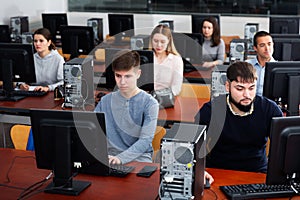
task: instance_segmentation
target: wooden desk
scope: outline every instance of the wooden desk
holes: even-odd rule
[[[42,192],[34,195],[28,199],[32,200],[37,199],[51,199],[55,200],[60,199],[100,199],[104,200],[133,199],[153,200],[157,197],[159,184],[159,169],[149,178],[138,177],[133,173],[124,178],[112,177],[108,177],[85,175],[80,174],[74,179],[91,181],[92,182],[91,186],[84,191],[78,196],[65,196],[54,194],[47,194]],[[12,199],[16,200],[22,191],[22,188],[26,188],[35,183],[45,178],[49,174],[49,170],[45,170],[37,169],[35,164],[34,153],[29,151],[25,151],[10,149],[0,149],[0,164],[1,168],[0,173],[0,181],[1,199],[11,200]],[[204,192],[203,200],[220,199],[220,200],[227,199],[224,194],[220,191],[219,186],[224,185],[256,183],[264,183],[266,175],[261,173],[244,172],[228,170],[214,169],[207,169],[208,172],[213,175],[215,182],[212,184],[211,189],[206,189]],[[141,169],[144,163],[133,163],[136,167],[135,172]],[[294,197],[291,199],[300,199],[300,195],[299,197]],[[287,198],[275,198],[278,199],[289,199]],[[42,188],[43,188],[49,183],[47,182]],[[8,182],[7,177],[9,177],[10,182]],[[11,187],[6,187],[2,185],[6,185]]]
[[[164,123],[168,124],[176,122],[182,122],[193,123],[194,121],[194,117],[197,113],[204,103],[208,102],[211,99],[205,98],[199,98],[183,97],[177,96],[175,99],[175,103],[174,108],[170,108],[162,109],[159,112],[158,118],[159,124]]]
[[[159,178],[159,173],[158,169],[150,178],[137,177],[135,173],[139,171],[144,165],[144,163],[133,163],[132,165],[136,166],[134,173],[130,174],[124,178],[114,177],[93,176],[81,174],[74,178],[74,180],[83,180],[90,181],[91,185],[78,196],[65,196],[54,194],[47,194],[43,192],[37,194],[28,199],[36,199],[51,199],[55,200],[60,199],[85,199],[83,200],[92,199],[110,200],[127,199],[133,199],[154,200],[158,194]],[[9,186],[13,186],[22,188],[26,188],[39,181],[44,179],[51,172],[48,170],[37,169],[36,166],[33,152],[10,149],[0,149],[0,164],[1,168],[0,173],[0,184],[4,184]],[[0,186],[1,194],[1,199],[17,199],[23,190],[20,189],[16,189]],[[49,181],[41,188],[43,188],[51,182]],[[10,180],[8,184],[6,176],[8,176]],[[157,165],[156,163],[151,165]]]
[[[49,93],[43,96],[37,97],[27,97],[21,100],[16,102],[8,101],[0,101],[0,112],[3,112],[11,114],[18,113],[29,114],[29,108],[51,109],[55,107],[60,104],[61,104],[62,101],[55,101],[54,98],[54,94],[53,92],[49,92]]]

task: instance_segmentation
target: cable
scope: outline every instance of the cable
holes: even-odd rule
[[[9,172],[10,174],[11,169],[12,169],[15,162],[17,158],[31,158],[35,159],[35,157],[33,156],[23,156],[25,157],[19,156],[15,156],[13,159],[11,164],[6,174],[6,179],[5,183],[10,183]]]
[[[35,183],[31,185],[25,189],[24,190],[19,196],[18,199],[19,200],[25,197],[34,191],[35,191],[39,188],[47,181],[52,177],[53,173],[54,172],[50,172],[48,176],[42,180]]]

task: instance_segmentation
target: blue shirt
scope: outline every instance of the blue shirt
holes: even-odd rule
[[[226,103],[226,99],[223,95],[218,97],[214,98],[213,102],[209,102],[203,105],[203,106],[195,117],[195,121],[200,124],[208,126],[207,139],[208,143],[207,146],[209,154],[206,157],[206,166],[209,167],[226,169],[247,171],[262,172],[266,173],[267,169],[266,144],[270,133],[271,118],[283,116],[282,112],[275,102],[264,97],[260,96],[256,96],[254,102],[254,108],[252,113],[245,116],[241,116],[233,114]],[[213,140],[217,140],[214,146]],[[215,111],[215,117],[212,111]]]
[[[248,60],[245,61],[251,64],[255,67],[258,78],[257,83],[257,88],[256,95],[262,96],[263,94],[263,87],[265,72],[265,66],[261,66],[258,61],[257,56],[255,58]],[[272,57],[270,61],[271,62],[276,62],[276,60]]]
[[[116,91],[108,94],[101,98],[101,100],[98,104],[95,109],[96,112],[104,112],[105,114],[108,145],[108,149],[109,155],[117,156],[123,164],[133,161],[148,162],[152,162],[152,142],[156,128],[159,108],[158,102],[149,94],[144,91],[141,91],[131,98],[127,99],[121,95],[119,91]]]

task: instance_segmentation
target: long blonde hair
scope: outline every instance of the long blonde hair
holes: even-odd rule
[[[155,34],[158,33],[162,34],[167,37],[169,41],[166,51],[167,55],[170,53],[180,56],[180,55],[176,49],[174,43],[172,33],[170,29],[167,25],[165,25],[159,24],[161,25],[157,25],[153,30],[150,36],[149,46],[149,50],[150,49],[154,50],[152,46],[152,41]]]

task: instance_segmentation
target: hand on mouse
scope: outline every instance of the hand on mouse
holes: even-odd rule
[[[209,184],[212,184],[214,181],[214,177],[213,179],[212,175],[210,175],[206,170],[204,173],[204,184],[206,184],[206,179],[208,179]]]

